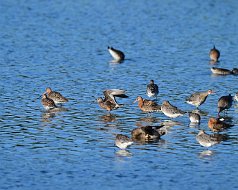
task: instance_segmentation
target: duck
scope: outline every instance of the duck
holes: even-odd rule
[[[220,116],[220,112],[222,112],[224,110],[229,110],[227,109],[231,108],[233,100],[233,96],[232,98],[231,94],[227,95],[229,96],[223,96],[219,98],[218,103],[218,116]]]
[[[123,105],[119,105],[116,100],[115,97],[125,98],[129,98],[128,97],[125,93],[126,93],[126,91],[121,89],[108,89],[104,91],[103,90],[104,98],[101,97],[97,98],[97,101],[99,105],[101,108],[106,110],[110,112],[111,111],[117,109]]]
[[[140,96],[139,95],[133,103],[138,102],[138,107],[144,112],[157,112],[161,111],[161,106],[156,103],[155,101],[144,99]]]
[[[238,75],[238,68],[233,68],[232,71],[233,76],[234,75]]]
[[[112,48],[114,47],[109,47],[108,45],[108,50],[111,55],[114,59],[112,62],[119,63],[123,61],[124,61],[125,57],[124,53],[121,51],[117,49]]]
[[[191,105],[196,106],[196,108],[197,108],[204,103],[205,103],[206,99],[207,99],[208,95],[213,94],[214,94],[214,91],[210,89],[209,90],[200,92],[196,92],[191,95],[187,98],[186,99],[186,103],[190,104]]]
[[[47,97],[47,94],[44,93],[42,96],[41,103],[46,110],[48,110],[52,109],[57,108],[57,107],[53,100]]]
[[[218,134],[214,134],[210,135],[206,133],[205,132],[204,130],[200,130],[196,136],[196,140],[200,143],[199,144],[205,147],[210,147],[221,142],[222,140],[226,140],[225,139],[224,135]]]
[[[209,54],[211,61],[218,62],[218,60],[220,56],[220,52],[217,48],[216,50],[215,44],[214,47],[210,50]]]
[[[208,127],[214,132],[218,132],[223,131],[223,130],[232,126],[233,126],[233,125],[226,123],[223,121],[222,121],[218,118],[210,117],[208,123]]]
[[[166,116],[167,116],[171,118],[175,118],[181,116],[183,116],[186,112],[183,111],[172,105],[171,105],[169,101],[165,101],[162,103],[161,110]]]
[[[163,130],[161,130],[163,126],[163,125],[159,126],[146,126],[138,127],[132,130],[131,132],[132,140],[135,141],[143,141],[141,142],[150,141],[154,141],[160,139],[160,137],[167,133]]]
[[[200,115],[198,113],[194,113],[190,112],[189,114],[189,118],[191,123],[195,123],[199,124],[201,119]]]
[[[150,82],[147,86],[146,93],[148,97],[155,97],[157,100],[157,94],[158,96],[159,90],[158,85],[154,83],[154,80],[150,80]]]
[[[213,74],[220,75],[229,75],[234,73],[230,70],[222,68],[214,67],[212,67],[211,70]]]
[[[119,134],[117,134],[116,137],[115,141],[115,145],[119,148],[124,150],[129,146],[133,144],[133,143],[132,139],[125,135]]]
[[[68,99],[64,97],[61,93],[54,91],[49,87],[47,87],[45,92],[47,95],[47,97],[53,100],[55,104],[60,104],[68,102]]]

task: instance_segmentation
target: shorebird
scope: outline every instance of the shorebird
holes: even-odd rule
[[[165,101],[162,103],[161,110],[166,116],[167,116],[171,118],[175,118],[179,116],[181,116],[185,114],[185,112],[170,104],[169,101]]]
[[[218,62],[218,60],[220,56],[220,51],[219,50],[215,48],[215,44],[214,47],[210,50],[209,55],[211,60],[215,62]]]
[[[46,94],[43,94],[42,97],[41,102],[43,106],[46,110],[52,109],[57,107],[52,99],[48,98]]]
[[[123,105],[119,105],[116,100],[115,97],[125,98],[129,97],[125,94],[126,91],[125,90],[117,89],[110,89],[103,91],[104,97],[105,95],[104,99],[100,97],[97,100],[98,103],[101,108],[105,109],[110,112],[110,111],[118,108],[122,106]]]
[[[120,62],[124,61],[125,57],[124,53],[122,51],[112,48],[114,47],[109,47],[108,45],[108,50],[111,55],[114,59],[112,62],[120,63]]]
[[[210,88],[208,91],[202,92],[197,92],[191,95],[190,97],[186,98],[186,103],[196,106],[197,108],[201,105],[206,101],[208,95],[213,94],[214,94],[214,90],[213,92]]]
[[[155,102],[151,100],[148,100],[144,99],[140,96],[139,95],[133,103],[137,102],[138,100],[138,107],[144,112],[156,112],[161,111],[161,106],[159,105]]]
[[[61,93],[54,91],[49,87],[47,87],[46,90],[47,97],[53,100],[55,104],[59,104],[68,102],[68,99],[66,98],[62,95],[61,94]]]
[[[209,147],[219,143],[223,140],[225,140],[223,135],[219,134],[214,134],[210,135],[206,133],[205,132],[204,130],[200,130],[196,137],[196,139],[199,143],[201,145],[205,147]]]
[[[132,144],[133,144],[133,142],[128,136],[120,134],[117,134],[116,137],[115,141],[115,145],[121,149],[125,149]]]
[[[230,93],[228,96],[223,96],[219,98],[218,103],[218,117],[220,113],[221,112],[224,110],[227,110],[232,106],[233,98]]]
[[[226,75],[233,74],[233,72],[232,71],[227,69],[221,68],[212,67],[211,70],[213,74],[220,75]]]
[[[223,130],[232,126],[233,126],[233,125],[226,123],[222,121],[217,118],[211,117],[208,122],[208,127],[214,132],[218,132],[223,131]]]
[[[199,124],[201,119],[200,115],[198,113],[194,113],[190,112],[189,114],[189,118],[191,123],[198,123]]]
[[[158,85],[154,83],[154,80],[150,80],[150,82],[147,86],[146,93],[148,97],[155,97],[157,100],[158,91],[159,93]]]
[[[163,130],[159,130],[164,126],[143,126],[141,127],[140,127],[133,129],[131,133],[132,139],[132,140],[137,141],[152,141],[160,139],[161,136],[167,133]]]

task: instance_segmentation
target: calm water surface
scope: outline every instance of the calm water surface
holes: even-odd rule
[[[228,140],[208,149],[199,145],[195,138],[200,128],[210,133],[207,126],[208,117],[217,115],[216,108],[218,98],[223,95],[234,94],[237,90],[237,76],[216,77],[211,74],[208,53],[214,43],[221,52],[221,58],[217,66],[230,69],[237,66],[238,19],[238,1],[203,1],[199,2],[187,1],[82,1],[20,1],[6,0],[0,2],[0,65],[1,69],[0,92],[1,99],[0,120],[0,189],[99,189],[178,189],[238,189],[237,161],[238,149],[238,109],[235,103],[228,113],[229,119],[235,126],[221,133],[228,136]],[[160,88],[159,103],[166,99],[183,110],[194,110],[193,106],[184,103],[186,97],[196,91],[214,89],[216,94],[208,97],[206,103],[199,108],[208,114],[203,116],[200,126],[190,126],[188,116],[181,117],[173,120],[175,124],[168,129],[168,133],[158,142],[147,144],[136,143],[125,152],[121,152],[114,144],[115,135],[119,133],[130,135],[130,131],[140,125],[158,125],[163,122],[169,122],[169,118],[160,113],[155,113],[149,116],[139,110],[136,104],[131,104],[138,95],[145,97],[146,84],[153,78]],[[97,105],[96,98],[102,95],[102,91],[109,88],[126,88],[129,99],[117,101],[124,104],[123,108],[113,111],[111,116]],[[48,85],[71,100],[58,111],[45,112],[41,105],[40,96]],[[107,51],[107,46],[113,46],[124,51],[127,59],[123,64],[110,64],[111,57]]]

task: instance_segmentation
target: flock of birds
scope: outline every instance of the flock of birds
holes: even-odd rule
[[[189,117],[191,123],[199,124],[201,119],[201,115],[198,108],[203,104],[204,104],[208,96],[215,93],[214,91],[210,89],[206,91],[200,92],[196,92],[192,94],[186,99],[186,103],[193,105],[197,108],[195,111],[189,112],[184,111],[171,104],[169,101],[164,101],[161,106],[157,103],[157,99],[159,92],[158,85],[154,83],[154,80],[150,80],[150,81],[146,88],[146,93],[149,98],[155,98],[155,100],[145,99],[140,96],[138,96],[134,102],[138,102],[138,106],[142,111],[147,113],[156,112],[161,112],[165,115],[170,118],[176,118],[184,115],[188,113]],[[137,141],[141,142],[141,141],[145,142],[157,140],[163,135],[167,132],[163,125],[159,126],[143,126],[136,128],[131,131],[131,138],[125,135],[121,134],[116,134],[115,145],[121,149],[125,149],[132,144]],[[238,92],[234,97],[230,95],[219,97],[217,108],[218,113],[217,117],[210,117],[208,122],[208,126],[212,132],[219,132],[223,130],[232,126],[231,124],[225,122],[223,118],[220,117],[220,113],[229,109],[232,105],[233,99],[238,101]],[[97,98],[98,105],[103,109],[107,110],[109,113],[113,110],[117,109],[123,106],[122,104],[117,104],[116,97],[124,98],[128,98],[125,90],[119,89],[108,89],[103,92],[105,98]],[[48,87],[42,96],[41,102],[44,108],[48,110],[57,108],[59,104],[62,104],[68,102],[68,99],[64,97],[61,93],[54,91]],[[196,137],[197,140],[202,146],[209,147],[215,144],[217,144],[224,140],[224,136],[223,136],[218,133],[211,134],[207,134],[204,130],[200,130]],[[108,47],[108,50],[114,59],[112,62],[115,63],[120,63],[124,61],[125,57],[123,52],[112,47]],[[238,74],[238,69],[236,68],[230,70],[222,68],[218,68],[212,67],[211,70],[214,74],[222,75],[233,74],[235,75]],[[220,52],[214,47],[210,51],[209,55],[212,63],[217,63],[220,56]]]

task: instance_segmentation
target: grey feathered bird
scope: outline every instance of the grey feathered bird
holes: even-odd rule
[[[214,91],[210,89],[208,91],[198,92],[196,92],[187,98],[186,99],[186,103],[196,106],[197,108],[205,102],[208,96],[208,95],[213,94],[214,94]]]
[[[183,111],[177,108],[177,107],[170,104],[169,101],[165,101],[162,103],[161,110],[166,116],[167,116],[171,118],[176,118],[176,117],[184,115],[186,112]]]
[[[117,134],[116,137],[115,141],[115,145],[121,149],[125,149],[132,144],[133,144],[133,143],[132,139],[125,135],[119,134]]]
[[[158,85],[154,83],[154,80],[150,80],[150,82],[147,86],[146,93],[148,97],[155,97],[157,100],[157,94],[158,96],[159,90]]]

